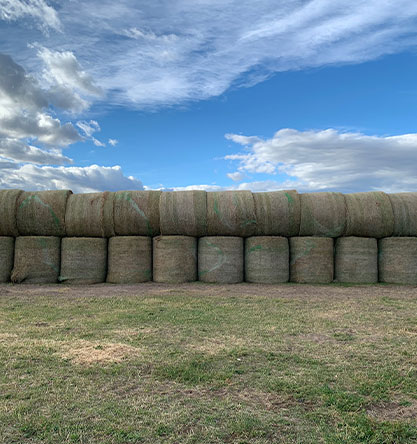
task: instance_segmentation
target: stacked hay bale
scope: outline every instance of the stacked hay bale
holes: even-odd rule
[[[14,254],[14,245],[15,241],[13,237],[9,236],[0,236],[0,283],[5,283],[10,281],[13,266]]]
[[[18,236],[18,232],[16,215],[19,196],[24,192],[20,190],[11,189],[9,190],[0,190],[0,236]]]
[[[402,193],[390,194],[388,195],[393,209],[394,219],[393,236],[417,236],[417,193],[413,193]]]
[[[417,237],[392,237],[379,240],[379,282],[399,284],[408,284],[417,285]]]

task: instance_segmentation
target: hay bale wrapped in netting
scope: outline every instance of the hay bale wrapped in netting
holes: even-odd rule
[[[62,239],[61,252],[61,272],[58,280],[67,284],[92,284],[105,282],[107,270],[107,238],[82,237],[68,237]]]
[[[159,236],[153,238],[153,279],[155,282],[170,283],[180,283],[197,281],[197,238],[188,236]]]
[[[0,190],[0,236],[18,236],[17,220],[16,218],[18,199],[23,192],[22,190],[11,189],[9,190]]]
[[[38,284],[57,283],[58,281],[60,266],[60,257],[61,253],[60,249],[61,241],[61,237],[47,236],[21,236],[16,238],[14,260],[14,265],[11,277],[12,282],[19,283],[34,283]]]
[[[114,210],[115,230],[116,235],[133,235],[156,236],[160,234],[159,200],[160,200],[161,191],[117,191],[115,195]]]
[[[402,193],[388,194],[393,209],[394,221],[393,236],[417,236],[417,193],[413,192],[409,192],[407,193]]]
[[[206,235],[207,231],[207,200],[205,191],[196,190],[190,191],[162,192],[160,196],[159,206],[160,218],[160,227],[162,235],[186,235],[198,237]]]
[[[10,281],[13,265],[14,255],[14,246],[15,242],[14,237],[6,236],[0,236],[0,283],[4,283]]]
[[[24,192],[19,196],[17,208],[17,223],[19,234],[25,236],[64,236],[66,232],[65,225],[65,217],[67,200],[72,193],[70,190],[53,190],[49,191]]]
[[[244,239],[240,237],[218,236],[209,237],[200,237],[198,244],[198,272],[199,280],[204,282],[229,284],[242,282],[244,275]]]
[[[289,237],[298,235],[300,223],[300,199],[296,190],[286,190],[284,191],[263,192],[253,193],[257,225],[256,226],[256,234],[260,236],[267,236],[272,235]]]
[[[107,282],[112,283],[135,283],[146,282],[152,280],[152,238],[144,236],[116,236],[110,238],[108,244],[108,261]]]
[[[97,193],[73,194],[68,199],[65,219],[66,221],[66,232],[68,237],[109,237],[114,236],[113,202],[116,193],[110,192]]]
[[[333,255],[333,238],[319,237],[292,237],[290,240],[290,281],[300,283],[329,283],[333,281],[334,266]]]
[[[313,236],[336,237],[343,235],[346,223],[346,212],[344,194],[335,192],[319,192],[315,193],[300,194],[301,214],[299,236]]]
[[[336,240],[335,249],[335,281],[345,283],[374,283],[378,282],[378,251],[377,240],[373,238],[355,237],[341,237]]]
[[[378,256],[379,278],[379,282],[399,284],[406,284],[417,285],[417,237],[391,237],[378,240],[378,244],[379,252]]]
[[[236,236],[247,237],[255,234],[256,226],[256,218],[254,200],[251,191],[225,191],[221,192],[207,192],[207,234],[210,236]]]
[[[355,236],[381,238],[392,235],[394,226],[394,216],[392,206],[388,195],[383,192],[369,192],[345,194],[346,210],[346,214],[347,220],[345,234],[347,236]]]
[[[288,239],[284,237],[272,236],[257,236],[245,238],[245,279],[247,282],[260,283],[277,283],[288,282],[289,278],[289,250]]]

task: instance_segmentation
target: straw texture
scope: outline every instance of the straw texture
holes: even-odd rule
[[[406,284],[417,285],[417,237],[392,237],[388,238],[380,239],[378,244],[379,250],[379,278],[380,282],[398,284]]]
[[[417,192],[411,192],[409,193],[402,193],[390,194],[388,195],[393,209],[394,221],[393,236],[417,236]]]
[[[4,236],[0,236],[0,283],[5,283],[10,281],[12,268],[13,268],[14,252],[14,245],[15,241],[13,237]]]
[[[18,236],[17,222],[16,218],[18,198],[23,191],[14,189],[8,190],[0,190],[0,236]]]

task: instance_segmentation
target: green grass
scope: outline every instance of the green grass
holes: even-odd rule
[[[41,287],[0,286],[0,443],[234,443],[238,444],[277,443],[362,443],[385,444],[417,443],[417,290],[409,287],[370,286],[212,286],[195,284],[186,286],[147,286],[146,291],[98,285],[94,294],[61,286]]]

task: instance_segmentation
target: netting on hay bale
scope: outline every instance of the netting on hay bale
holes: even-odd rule
[[[10,282],[13,265],[14,257],[14,245],[15,241],[14,237],[8,236],[0,236],[0,283]]]
[[[11,277],[11,281],[15,283],[28,283],[35,284],[57,283],[60,269],[60,259],[61,253],[60,248],[61,242],[61,238],[52,236],[21,236],[16,238],[14,260],[14,265]]]
[[[402,193],[388,194],[392,206],[394,217],[394,221],[393,236],[417,236],[417,193],[413,192],[406,193]]]
[[[9,190],[0,190],[0,236],[18,236],[17,220],[16,218],[18,199],[23,191],[21,190],[11,189]]]
[[[288,239],[284,237],[272,236],[257,236],[245,238],[245,281],[256,283],[279,283],[288,282],[289,278],[289,250]]]
[[[110,238],[108,242],[108,261],[107,282],[112,283],[124,283],[128,284],[133,283],[147,282],[152,280],[152,238],[145,236],[116,236]]]

